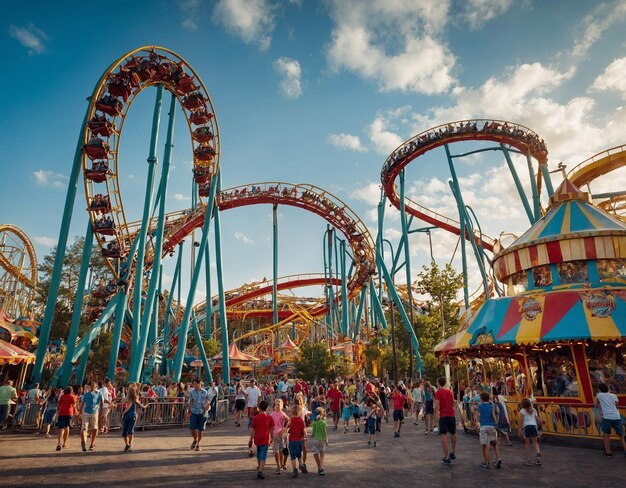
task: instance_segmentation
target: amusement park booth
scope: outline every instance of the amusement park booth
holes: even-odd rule
[[[255,362],[259,361],[259,359],[243,352],[238,347],[234,342],[229,345],[229,356],[231,375],[235,376],[244,375],[253,372],[253,366]],[[220,353],[211,358],[219,363],[213,368],[218,371],[222,371],[222,361],[223,355]]]
[[[461,367],[455,368],[460,395],[469,387],[471,397],[484,389],[504,396],[513,432],[517,429],[519,401],[526,396],[533,400],[543,422],[543,433],[552,436],[590,438],[601,436],[601,418],[594,403],[598,385],[603,382],[618,396],[622,423],[626,423],[626,223],[592,205],[587,193],[581,191],[566,179],[551,197],[545,216],[506,249],[494,248],[493,270],[497,279],[506,286],[507,296],[488,300],[464,323],[459,331],[436,347],[437,356]],[[476,427],[468,405],[463,415],[466,428]]]
[[[14,380],[14,387],[21,388],[25,381],[28,365],[35,363],[35,355],[18,347],[15,345],[0,339],[0,370],[2,373],[2,380],[10,379]]]

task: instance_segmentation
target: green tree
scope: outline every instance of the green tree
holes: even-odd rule
[[[328,378],[337,359],[329,352],[328,345],[324,342],[311,342],[302,345],[299,358],[294,362],[294,366],[299,376],[303,377],[306,381],[313,381],[317,379]]]
[[[410,362],[408,349],[401,347],[400,348],[397,343],[396,352],[396,356],[398,375],[400,380],[409,369]],[[392,375],[393,367],[393,349],[391,344],[387,344],[382,348],[381,357],[381,365],[390,377]]]

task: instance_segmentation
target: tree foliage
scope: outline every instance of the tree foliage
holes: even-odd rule
[[[299,358],[294,362],[294,366],[299,376],[303,377],[306,381],[312,381],[328,377],[335,365],[336,359],[329,351],[328,346],[325,342],[311,342],[302,345]]]

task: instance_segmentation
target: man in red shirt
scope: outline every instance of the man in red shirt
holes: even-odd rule
[[[439,417],[439,432],[441,439],[442,448],[444,453],[443,464],[450,465],[452,461],[456,459],[455,448],[456,450],[456,421],[454,409],[454,398],[451,390],[445,388],[446,383],[446,379],[442,377],[437,380],[439,388],[435,395],[435,417]],[[451,449],[449,452],[447,436],[450,432],[451,444]]]
[[[257,478],[264,479],[263,470],[267,457],[269,446],[272,442],[272,434],[274,425],[274,421],[271,416],[267,415],[267,409],[269,404],[266,400],[262,400],[258,407],[260,411],[253,419],[250,427],[252,431],[248,445],[250,449],[254,440],[257,450],[257,459],[258,463],[257,472]]]
[[[340,403],[344,395],[339,391],[338,386],[338,382],[335,380],[332,384],[330,389],[328,390],[327,397],[329,399],[330,407],[332,414],[334,426],[334,430],[337,430],[340,413]]]
[[[56,449],[58,451],[66,447],[67,440],[69,435],[71,419],[76,412],[77,398],[73,393],[72,387],[67,386],[58,401],[57,420],[57,428],[59,429],[58,442]]]
[[[392,394],[393,406],[393,418],[395,425],[394,437],[400,437],[400,432],[404,418],[404,408],[407,397],[401,389],[399,385],[396,385],[394,390]]]

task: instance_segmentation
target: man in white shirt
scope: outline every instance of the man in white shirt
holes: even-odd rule
[[[209,415],[209,421],[210,425],[215,425],[216,421],[217,407],[217,402],[219,391],[215,381],[211,381],[210,385],[207,389],[209,401],[211,408]]]
[[[284,404],[287,405],[288,403],[288,390],[289,386],[287,381],[286,379],[282,379],[278,384],[278,389],[280,398],[282,399]]]
[[[100,432],[104,433],[108,432],[109,428],[109,415],[112,402],[111,392],[102,382],[98,382],[98,387],[97,391],[101,394],[103,402],[102,407],[100,410],[99,418]]]
[[[415,414],[415,418],[414,425],[418,425],[419,416],[421,411],[424,400],[424,395],[423,388],[421,380],[418,380],[415,385],[411,393],[412,404],[412,408]]]
[[[257,407],[261,394],[260,389],[256,386],[256,382],[254,379],[250,379],[250,384],[245,390],[246,401],[248,416],[248,428],[252,421],[253,413],[253,409]]]
[[[618,408],[618,397],[614,394],[609,392],[608,384],[601,383],[597,386],[599,391],[596,396],[595,404],[599,407],[603,421],[602,422],[602,430],[604,434],[604,444],[605,450],[603,454],[609,457],[613,456],[611,449],[611,432],[613,429],[620,439],[626,456],[626,442]]]

